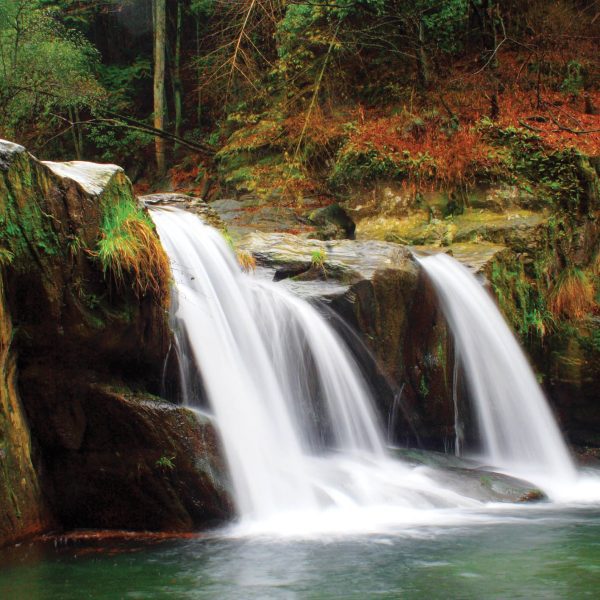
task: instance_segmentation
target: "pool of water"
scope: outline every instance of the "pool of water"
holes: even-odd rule
[[[201,538],[169,540],[156,543],[68,544],[64,546],[25,544],[0,553],[0,599],[52,600],[91,599],[286,599],[447,598],[598,598],[600,591],[600,508],[575,508],[529,507],[509,510],[457,526],[428,526],[361,535],[285,539],[265,536],[240,536],[230,530]]]

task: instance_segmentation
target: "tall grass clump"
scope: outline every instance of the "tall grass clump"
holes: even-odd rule
[[[565,318],[580,319],[593,311],[596,305],[594,295],[594,286],[587,276],[582,270],[575,267],[571,267],[566,269],[561,273],[549,295],[548,302],[549,309],[557,316]]]
[[[116,203],[106,207],[100,229],[101,235],[97,245],[97,255],[102,265],[105,275],[110,274],[119,288],[129,282],[139,297],[149,292],[153,293],[163,305],[167,305],[170,276],[169,260],[154,231],[154,226],[151,220],[134,202],[121,199]]]
[[[236,250],[236,257],[239,264],[241,268],[244,272],[248,273],[256,269],[257,263],[255,257],[250,253],[246,251],[242,250]]]

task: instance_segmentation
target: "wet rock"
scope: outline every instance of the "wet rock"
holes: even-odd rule
[[[143,400],[105,390],[107,385],[156,393],[161,389],[165,363],[172,342],[168,322],[168,277],[156,279],[154,287],[139,288],[135,273],[125,270],[119,275],[104,269],[97,255],[107,216],[117,209],[135,215],[138,209],[131,185],[120,167],[79,162],[43,164],[17,145],[0,141],[0,449],[0,545],[59,526],[160,528],[183,529],[209,524],[229,513],[230,501],[219,478],[223,470],[214,433],[207,423],[200,425],[186,413],[162,403],[149,406]],[[164,253],[157,238],[143,239],[150,252]],[[169,360],[166,373],[168,384],[177,367]]]
[[[434,290],[414,259],[409,249],[392,243],[361,240],[315,241],[287,234],[265,233],[252,233],[240,239],[239,244],[244,250],[252,253],[262,267],[257,276],[269,277],[318,305],[325,305],[340,315],[358,336],[351,334],[333,318],[332,323],[353,349],[363,370],[373,385],[383,425],[391,442],[441,450],[454,448],[456,419],[453,400],[454,388],[454,346]],[[490,244],[479,253],[464,244],[453,248],[472,262],[473,266],[482,269],[503,247]],[[463,413],[463,425],[476,432],[474,425],[469,420],[462,386],[457,382],[457,396]],[[312,261],[316,253],[322,260],[322,267],[316,268]]]
[[[47,477],[53,490],[53,506],[65,528],[122,528],[142,530],[186,531],[222,522],[233,515],[230,487],[218,437],[209,418],[148,395],[119,391],[103,385],[95,384],[79,390],[79,398],[85,433],[76,449],[69,444],[54,446],[53,458],[48,467]]]
[[[334,240],[326,242],[277,233],[252,233],[240,239],[239,246],[254,255],[259,265],[267,270],[259,276],[269,276],[299,295],[335,311],[359,336],[354,335],[336,319],[330,320],[355,352],[361,366],[376,389],[376,398],[385,421],[393,409],[395,399],[400,393],[407,367],[405,341],[410,329],[415,293],[419,279],[419,269],[409,250],[395,244],[373,241]],[[394,426],[400,430],[411,430],[404,415],[404,400],[402,400],[401,414]],[[322,263],[320,267],[315,267],[315,254]]]
[[[455,243],[448,246],[439,247],[437,246],[413,246],[412,249],[418,256],[425,256],[441,252],[449,254],[468,267],[475,273],[485,274],[489,268],[492,262],[510,251],[506,246],[482,242],[480,243]]]
[[[273,268],[278,272],[302,273],[308,271],[317,258],[322,262],[321,276],[340,283],[350,284],[366,279],[371,279],[377,271],[385,269],[400,269],[415,265],[409,251],[396,245],[374,241],[357,242],[346,240],[321,241],[283,233],[255,233],[246,235],[238,241],[238,247],[253,254],[260,265]]]
[[[225,225],[215,210],[201,198],[179,193],[156,193],[138,197],[140,201],[144,206],[171,206],[185,210],[196,214],[207,224],[219,229],[224,229]]]
[[[8,311],[3,281],[4,275],[0,261],[0,546],[17,542],[54,526],[55,522],[43,493],[38,474],[35,468],[34,449],[26,416],[17,387],[17,358],[12,342],[14,331],[12,321]]]
[[[412,449],[395,449],[394,454],[399,458],[410,464],[425,466],[433,478],[443,486],[465,496],[484,502],[508,502],[512,503],[529,502],[534,502],[547,499],[545,495],[532,483],[503,474],[495,472],[474,461],[457,457],[449,454]]]

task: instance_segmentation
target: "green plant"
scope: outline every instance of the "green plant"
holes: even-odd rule
[[[84,246],[83,241],[77,236],[73,235],[68,237],[67,242],[68,249],[71,256],[76,256],[79,252]]]
[[[170,268],[168,259],[154,231],[154,225],[148,216],[137,206],[132,198],[122,198],[106,207],[100,229],[101,237],[97,245],[97,255],[103,267],[105,274],[110,272],[118,286],[126,282],[126,274],[133,278],[133,288],[140,297],[150,291],[156,295],[164,306],[168,303],[168,295],[170,276]]]
[[[565,77],[560,87],[561,91],[578,96],[584,87],[584,75],[582,66],[577,60],[572,60],[567,63]]]
[[[321,249],[317,249],[311,252],[311,265],[313,268],[325,270],[325,263],[327,259],[327,254],[325,250]]]
[[[223,238],[229,247],[235,252],[235,244],[231,235],[226,229],[224,229],[220,231],[220,232]]]
[[[14,258],[14,254],[10,251],[4,248],[0,248],[0,267],[10,265]]]
[[[171,456],[163,455],[157,460],[156,459],[155,466],[158,468],[166,470],[172,470],[176,467],[174,462],[176,457],[175,455]]]

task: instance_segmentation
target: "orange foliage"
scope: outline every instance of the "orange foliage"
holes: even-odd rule
[[[144,195],[148,193],[151,187],[149,183],[145,181],[144,181],[134,184],[133,186],[135,194],[139,196]]]
[[[187,156],[185,164],[177,165],[170,169],[168,173],[171,180],[171,184],[174,191],[183,191],[201,194],[205,185],[208,171],[203,164],[200,157],[195,155]]]

